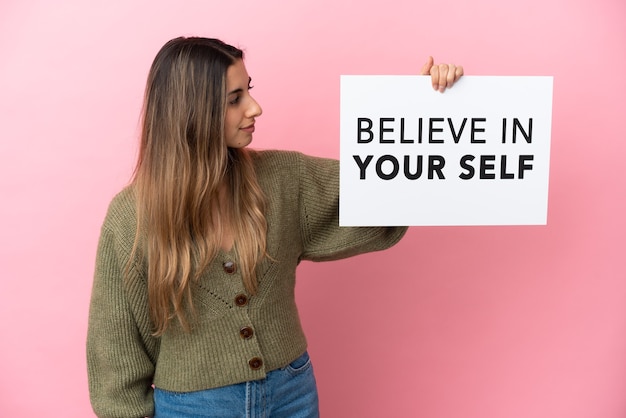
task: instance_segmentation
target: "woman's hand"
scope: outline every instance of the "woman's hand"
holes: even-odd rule
[[[437,90],[440,92],[444,92],[446,88],[450,88],[463,74],[463,67],[452,64],[439,64],[435,65],[433,57],[431,55],[421,69],[421,75],[431,75],[431,78],[433,89]]]

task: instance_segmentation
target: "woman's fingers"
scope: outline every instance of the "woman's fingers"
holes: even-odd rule
[[[454,66],[454,70],[453,72],[451,68],[449,71],[448,76],[448,87],[452,86],[463,74],[463,67],[461,66],[456,66],[452,65],[453,68]]]
[[[434,64],[434,60],[432,56],[429,56],[426,63],[422,67],[420,74],[423,75],[430,75],[433,89],[443,93],[448,88],[452,87],[454,84],[464,73],[463,67],[452,64]]]
[[[438,92],[442,92],[446,89],[447,83],[447,77],[449,72],[449,68],[447,64],[441,64],[431,67],[431,74],[432,84],[434,89],[440,91]]]
[[[426,63],[423,65],[420,74],[423,75],[429,75],[434,63],[434,60],[432,56],[429,56]]]

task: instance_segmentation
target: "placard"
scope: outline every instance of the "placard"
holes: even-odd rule
[[[340,165],[340,226],[459,225],[545,225],[547,220],[553,77],[464,76],[450,89],[443,93],[432,90],[430,76],[347,76],[341,76]]]

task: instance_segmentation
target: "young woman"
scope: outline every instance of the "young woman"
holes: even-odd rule
[[[98,417],[318,417],[316,385],[294,299],[295,272],[300,260],[329,261],[390,247],[402,237],[407,228],[339,228],[338,223],[338,161],[306,156],[296,152],[248,150],[261,109],[250,94],[251,80],[243,63],[243,51],[212,38],[179,38],[170,41],[158,52],[149,73],[145,95],[140,152],[132,184],[114,197],[101,230],[90,309],[87,349],[91,402]],[[461,67],[434,65],[431,58],[421,72],[431,74],[434,88],[444,90],[464,73]]]

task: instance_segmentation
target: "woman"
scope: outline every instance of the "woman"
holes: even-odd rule
[[[145,96],[140,151],[133,182],[113,199],[101,230],[90,310],[87,350],[91,401],[98,416],[133,417],[176,417],[225,416],[314,417],[319,415],[315,381],[294,299],[295,269],[301,260],[331,260],[388,248],[403,236],[407,228],[338,228],[338,162],[292,152],[248,150],[261,108],[250,94],[251,85],[241,50],[212,38],[179,38],[169,41],[158,53],[149,72]],[[444,90],[462,76],[462,67],[433,66],[431,58],[421,72],[431,74],[434,88]]]

